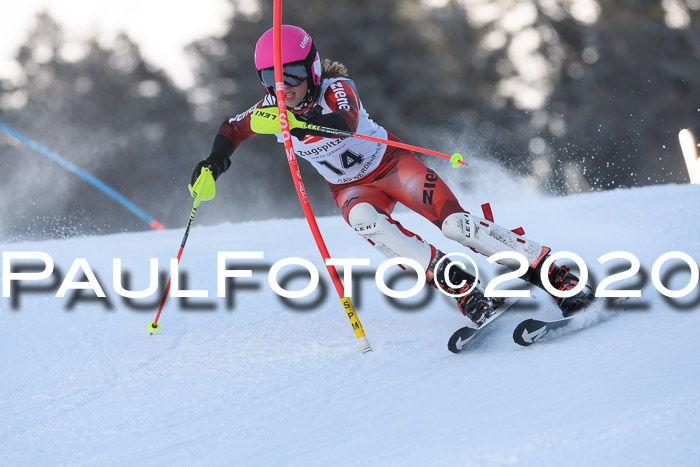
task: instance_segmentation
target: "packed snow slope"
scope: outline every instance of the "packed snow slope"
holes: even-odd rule
[[[468,350],[456,355],[447,352],[446,339],[465,322],[451,299],[427,290],[398,306],[379,292],[372,275],[383,260],[336,216],[318,220],[332,256],[371,259],[355,278],[353,299],[374,352],[362,354],[304,220],[276,220],[193,228],[180,265],[188,280],[180,288],[208,291],[208,298],[169,299],[161,318],[162,332],[149,337],[146,324],[154,318],[160,294],[126,303],[114,290],[112,260],[119,257],[135,291],[148,287],[148,258],[157,258],[162,273],[177,251],[183,231],[176,230],[2,245],[3,252],[44,251],[55,259],[56,273],[37,284],[22,280],[20,287],[45,287],[40,290],[14,290],[16,301],[2,297],[0,316],[0,465],[322,465],[700,465],[700,285],[684,298],[665,299],[652,284],[652,264],[667,251],[681,251],[700,262],[700,188],[693,186],[659,186],[534,200],[507,196],[492,203],[496,221],[511,228],[523,225],[529,237],[582,257],[596,282],[629,266],[625,260],[598,263],[601,255],[620,250],[631,252],[641,260],[641,272],[615,287],[643,289],[632,310],[611,314],[597,307],[603,322],[525,349],[512,342],[512,329],[527,317],[557,318],[555,303],[538,289],[499,319]],[[271,290],[266,280],[271,264],[287,257],[306,257],[319,269],[325,289],[287,303]],[[217,252],[262,251],[264,259],[229,262],[229,269],[255,265],[251,278],[237,278],[228,298],[217,298]],[[54,296],[75,258],[85,258],[108,298],[96,301],[93,290],[69,290],[63,299]],[[465,251],[414,214],[402,211],[395,217],[445,251]],[[690,282],[690,268],[681,261],[668,261],[659,273],[668,289],[680,290]],[[299,291],[308,283],[308,274],[287,275],[286,288]],[[479,257],[476,262],[486,280],[499,272]],[[410,274],[392,285],[400,291],[413,286]],[[477,212],[480,198],[468,206]]]

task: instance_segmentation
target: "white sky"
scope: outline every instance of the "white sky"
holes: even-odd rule
[[[140,46],[142,54],[148,62],[167,71],[179,87],[186,88],[192,84],[194,76],[184,51],[185,46],[197,39],[223,34],[234,9],[228,0],[110,0],[2,0],[0,11],[0,77],[11,78],[18,71],[14,60],[15,54],[34,26],[34,19],[37,12],[48,11],[63,27],[68,41],[82,42],[91,37],[97,37],[100,44],[108,46],[120,32],[124,32]]]

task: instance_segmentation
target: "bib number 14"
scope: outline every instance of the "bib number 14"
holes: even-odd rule
[[[356,165],[363,163],[363,156],[356,154],[348,150],[339,155],[340,163],[341,167],[346,170],[351,168]],[[332,164],[326,160],[324,160],[319,162],[320,164],[325,166],[338,176],[346,175],[344,171]]]

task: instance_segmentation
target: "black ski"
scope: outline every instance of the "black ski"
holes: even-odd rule
[[[562,330],[574,323],[576,317],[584,318],[589,315],[589,321],[586,325],[578,321],[580,326],[574,326],[572,330],[577,330],[586,328],[593,324],[603,322],[611,318],[615,314],[606,316],[600,314],[603,308],[598,308],[598,313],[594,312],[588,308],[577,313],[573,316],[551,321],[544,321],[532,319],[523,320],[514,330],[513,335],[513,340],[518,344],[522,346],[529,346],[539,341],[553,331],[558,330]],[[599,305],[593,305],[602,307],[603,305],[616,311],[624,311],[629,309],[634,306],[627,298],[606,299]]]
[[[515,329],[513,333],[513,338],[516,343],[522,346],[528,346],[537,342],[551,331],[564,328],[572,323],[574,317],[570,317],[552,321],[543,321],[532,319],[528,319],[520,323]]]
[[[474,328],[466,326],[461,328],[454,332],[448,341],[448,350],[454,353],[458,353],[462,350],[479,335],[481,330],[482,330],[506,311],[510,308],[517,302],[518,298],[508,298],[500,308],[496,309],[495,313],[478,328]]]

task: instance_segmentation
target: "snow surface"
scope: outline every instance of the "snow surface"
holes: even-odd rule
[[[384,259],[360,241],[338,216],[318,220],[332,256],[371,258],[362,280],[355,279],[354,301],[374,352],[362,354],[326,273],[304,220],[275,220],[193,228],[181,262],[190,289],[208,289],[209,298],[188,299],[190,304],[209,305],[207,310],[184,309],[181,299],[169,299],[161,318],[162,332],[149,337],[146,324],[154,318],[160,293],[135,302],[151,304],[147,310],[136,310],[126,304],[112,286],[112,258],[121,258],[135,290],[147,288],[149,257],[158,258],[163,272],[180,244],[182,231],[151,232],[2,245],[2,252],[43,251],[54,257],[58,271],[41,292],[21,292],[16,310],[8,297],[0,299],[0,465],[341,465],[700,465],[700,286],[684,299],[667,300],[656,291],[649,277],[653,263],[665,251],[679,250],[700,261],[698,187],[668,185],[553,198],[504,197],[492,205],[497,222],[512,228],[523,224],[529,237],[581,256],[598,282],[625,261],[601,265],[596,258],[617,249],[632,252],[641,260],[642,273],[617,285],[643,288],[640,309],[618,313],[605,322],[529,348],[517,347],[510,336],[516,324],[527,317],[556,318],[555,304],[538,289],[494,323],[469,350],[455,356],[446,350],[447,338],[465,322],[451,300],[436,293],[404,300],[412,304],[431,298],[420,310],[401,310],[378,291],[371,275]],[[294,301],[308,306],[295,311],[271,290],[266,280],[270,264],[293,255],[309,259],[318,267],[327,292]],[[216,253],[220,251],[264,251],[252,278],[237,279],[232,308],[216,296]],[[53,297],[74,259],[86,258],[108,297],[111,308],[89,291],[70,291],[65,298]],[[464,251],[416,215],[403,211],[397,218],[445,251]],[[681,289],[689,282],[689,269],[672,262],[662,269],[668,288]],[[496,271],[481,258],[475,259],[487,279]],[[302,289],[308,281],[302,276],[288,282],[288,289]],[[394,287],[408,290],[413,281],[404,278]]]

